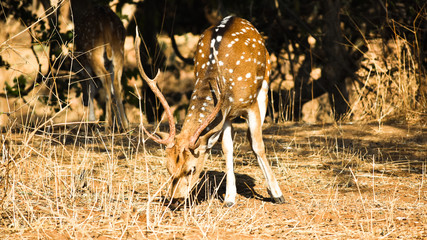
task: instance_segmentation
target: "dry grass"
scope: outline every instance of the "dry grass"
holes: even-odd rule
[[[225,189],[223,178],[225,167],[219,147],[213,147],[212,156],[206,164],[206,177],[202,178],[198,198],[194,199],[189,206],[180,211],[170,211],[165,200],[169,176],[164,166],[164,151],[155,144],[145,140],[138,130],[125,134],[107,135],[101,131],[86,129],[79,125],[53,128],[10,130],[5,133],[9,142],[2,144],[3,155],[1,173],[2,208],[0,235],[3,239],[30,238],[148,238],[152,239],[179,238],[189,239],[200,238],[313,238],[340,239],[357,238],[369,239],[402,237],[416,239],[427,238],[427,222],[426,153],[427,145],[424,126],[419,125],[395,127],[384,125],[380,131],[376,125],[285,125],[265,126],[265,138],[268,154],[287,202],[281,206],[269,202],[264,180],[245,138],[245,124],[238,124],[236,134],[236,171],[239,193],[236,206],[229,208],[223,207],[221,202]]]
[[[427,195],[426,178],[427,149],[426,122],[423,118],[423,103],[416,102],[415,93],[418,87],[412,57],[396,54],[397,70],[382,72],[378,55],[365,56],[377,74],[359,73],[377,92],[368,94],[362,86],[354,85],[352,116],[362,122],[318,125],[284,123],[264,126],[264,136],[268,155],[286,199],[286,204],[276,205],[270,202],[263,177],[245,137],[246,124],[236,124],[235,160],[238,189],[237,204],[231,208],[222,207],[222,199],[225,193],[225,165],[219,145],[214,147],[197,190],[198,194],[182,211],[170,211],[165,198],[169,186],[163,148],[146,139],[137,123],[132,131],[122,134],[112,133],[97,127],[92,128],[83,123],[67,124],[73,111],[80,109],[79,100],[73,99],[58,113],[40,108],[37,98],[47,92],[35,92],[18,112],[8,122],[1,139],[0,184],[0,239],[92,239],[202,239],[271,239],[278,238],[301,239],[313,238],[320,239],[423,239],[427,238]],[[29,52],[16,47],[27,39],[9,43],[8,49],[17,54],[14,59],[25,59]],[[6,76],[9,81],[27,66],[17,61],[12,74]],[[75,121],[84,120],[84,114],[77,114]],[[134,122],[140,122],[138,110]],[[396,48],[406,43],[396,41]],[[315,114],[324,114],[314,109]]]
[[[371,92],[360,84],[353,85],[352,92],[352,108],[350,114],[354,120],[376,120],[380,126],[383,121],[394,120],[412,121],[427,113],[425,111],[426,104],[425,99],[419,97],[420,91],[420,84],[426,76],[423,76],[421,68],[415,60],[415,56],[412,55],[412,50],[407,40],[396,35],[394,39],[389,41],[375,40],[367,40],[366,44],[369,50],[365,55],[361,64],[365,66],[365,69],[359,69],[358,74],[363,80],[364,85],[370,86]]]

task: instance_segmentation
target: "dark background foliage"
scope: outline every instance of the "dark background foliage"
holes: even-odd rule
[[[126,31],[128,35],[135,36],[135,26],[138,25],[146,45],[142,52],[143,63],[147,73],[152,77],[158,68],[164,69],[165,59],[162,49],[157,40],[158,34],[179,35],[190,32],[197,35],[212,24],[218,22],[221,18],[231,14],[248,19],[266,38],[268,51],[277,57],[272,74],[273,80],[284,79],[286,74],[291,74],[295,87],[291,90],[278,90],[271,93],[273,103],[270,107],[270,112],[279,112],[275,120],[297,120],[301,118],[302,105],[327,92],[335,119],[340,119],[348,113],[349,101],[348,84],[365,84],[355,72],[361,68],[369,68],[361,64],[368,39],[381,39],[385,41],[399,37],[407,40],[409,48],[401,51],[411,51],[418,66],[417,70],[419,89],[417,97],[425,99],[426,91],[425,69],[427,68],[427,40],[426,2],[418,0],[351,0],[347,1],[335,0],[314,1],[306,0],[244,0],[236,1],[214,0],[146,0],[142,1],[118,0],[111,2],[107,0],[88,1],[88,5],[114,5],[117,15],[130,21]],[[34,33],[34,42],[41,42],[50,46],[49,55],[60,56],[60,40],[71,39],[73,33],[58,30],[58,14],[52,14],[49,19],[49,29],[40,21],[41,26]],[[26,1],[1,0],[2,13],[1,22],[11,15],[27,27],[39,19],[32,11],[37,1]],[[147,88],[143,90],[148,94],[144,109],[151,122],[162,110],[149,107],[155,104],[155,98]],[[125,4],[137,5],[134,16],[128,16],[121,12]],[[313,68],[321,68],[321,77],[315,81],[310,81],[310,73]],[[125,78],[137,74],[136,69],[126,69]],[[47,1],[40,1],[49,14],[52,10]],[[40,83],[50,73],[38,76],[36,83]],[[291,67],[285,70],[282,66],[284,61],[288,61]],[[316,44],[309,44],[309,37],[315,39]],[[14,82],[21,85],[26,82],[21,79]],[[365,86],[366,91],[375,91],[369,86]],[[192,59],[183,59],[191,66]],[[1,66],[7,66],[8,62],[0,61]],[[393,71],[393,67],[389,66],[389,71]],[[52,65],[52,69],[60,67]],[[27,90],[23,90],[21,94],[25,94]],[[13,90],[15,86],[8,86]]]

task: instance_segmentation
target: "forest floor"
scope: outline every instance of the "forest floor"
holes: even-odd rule
[[[145,138],[138,129],[124,134],[108,134],[100,129],[87,129],[82,125],[14,129],[3,134],[0,192],[1,196],[0,239],[91,239],[202,239],[306,239],[310,238],[319,239],[427,239],[427,145],[426,122],[404,124],[396,123],[351,123],[315,125],[293,123],[264,125],[264,139],[268,156],[286,200],[284,204],[273,204],[268,197],[265,180],[246,139],[246,123],[235,124],[235,168],[238,190],[236,204],[229,208],[223,206],[222,201],[225,194],[225,164],[219,143],[212,149],[211,156],[205,164],[205,171],[197,188],[199,195],[181,210],[173,211],[168,207],[167,196],[169,174],[166,169],[164,148]]]
[[[121,134],[111,134],[101,128],[89,128],[85,125],[63,123],[83,120],[82,102],[75,91],[70,92],[69,106],[56,111],[40,102],[38,97],[53,95],[46,86],[39,85],[23,99],[0,98],[0,111],[13,113],[0,115],[0,127],[15,125],[13,129],[4,128],[1,134],[0,187],[0,239],[244,239],[427,239],[427,124],[425,116],[416,121],[365,122],[318,124],[290,123],[265,123],[263,132],[267,155],[285,198],[285,203],[278,205],[270,201],[264,178],[246,138],[246,123],[235,124],[234,158],[238,193],[235,206],[228,208],[223,206],[222,200],[225,194],[225,163],[219,143],[214,147],[205,165],[205,171],[196,189],[199,194],[185,208],[173,212],[168,206],[167,195],[169,184],[164,147],[146,139],[140,128]],[[1,25],[0,43],[15,36],[2,51],[3,60],[13,64],[10,69],[0,68],[0,89],[4,89],[5,82],[13,86],[13,80],[23,74],[32,84],[41,65],[40,72],[47,73],[48,66],[44,48],[38,47],[34,50],[40,55],[38,60],[31,49],[31,39],[28,34],[16,34],[22,31],[17,22],[9,26]],[[164,78],[172,80],[158,84],[169,87],[169,92],[185,92],[192,89],[193,74],[192,69],[174,77],[172,73]],[[126,45],[126,67],[136,67],[133,39],[129,38]],[[140,121],[141,111],[127,104],[127,114],[133,124]],[[403,101],[397,94],[394,102],[385,101],[373,106],[390,106]],[[129,78],[129,86],[140,89],[142,81]],[[180,47],[186,57],[194,49]],[[317,105],[308,110],[317,113]],[[317,114],[307,120],[318,120]],[[191,41],[197,42],[197,37],[190,37]],[[400,106],[404,110],[410,112],[405,106]],[[188,104],[181,99],[181,105]]]

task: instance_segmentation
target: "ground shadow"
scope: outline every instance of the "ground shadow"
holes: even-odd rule
[[[196,198],[199,203],[206,201],[210,199],[217,199],[223,202],[225,197],[226,189],[226,175],[224,172],[214,171],[206,171],[201,174],[200,180],[198,184],[194,189],[193,194],[195,194]],[[249,199],[250,198],[268,202],[272,202],[270,197],[265,197],[260,194],[254,189],[255,185],[255,179],[248,175],[244,174],[235,173],[236,180],[237,194]]]

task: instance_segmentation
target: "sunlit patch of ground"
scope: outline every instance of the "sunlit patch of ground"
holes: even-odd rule
[[[427,204],[426,169],[427,144],[426,127],[421,123],[406,125],[391,124],[378,126],[374,124],[342,124],[320,125],[290,124],[265,124],[264,137],[268,155],[286,200],[285,204],[277,205],[270,202],[263,177],[246,139],[246,124],[235,124],[235,159],[238,193],[236,205],[230,208],[222,207],[222,199],[225,193],[224,171],[225,167],[220,146],[216,145],[204,167],[206,171],[198,188],[199,196],[181,211],[171,211],[167,206],[166,196],[169,176],[164,165],[165,158],[163,148],[149,140],[145,141],[137,130],[124,134],[108,134],[101,130],[93,130],[78,126],[70,126],[53,129],[46,128],[8,131],[4,135],[9,141],[2,146],[3,151],[1,175],[1,192],[0,238],[7,238],[138,238],[181,239],[220,238],[251,239],[280,238],[369,239],[386,238],[427,239]]]

